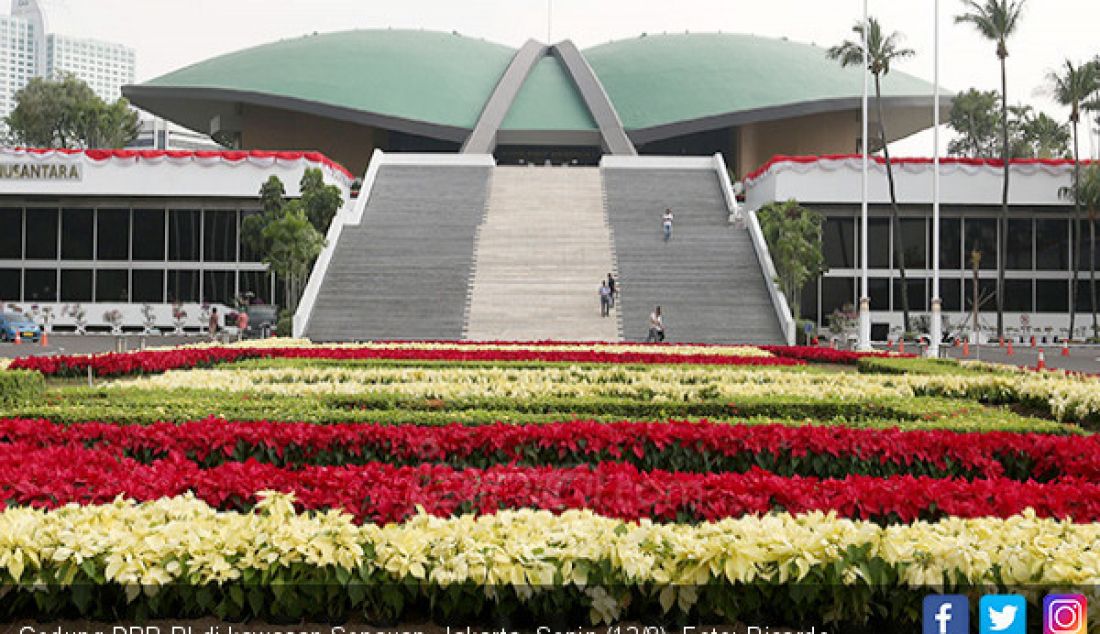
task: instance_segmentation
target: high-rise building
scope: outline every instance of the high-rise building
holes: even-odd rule
[[[49,33],[45,14],[37,0],[12,0],[11,16],[0,16],[0,120],[7,116],[15,106],[15,95],[34,77],[59,78],[70,72],[87,83],[97,95],[107,101],[113,101],[121,97],[121,87],[135,81],[135,55],[132,49],[119,44]]]

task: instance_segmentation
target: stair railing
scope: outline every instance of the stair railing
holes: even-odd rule
[[[345,225],[360,225],[379,169],[384,161],[384,152],[380,149],[375,149],[370,160],[368,169],[363,179],[359,194],[352,205],[345,205],[334,217],[326,235],[326,245],[314,264],[293,319],[293,328],[292,333],[294,337],[302,337],[306,330],[322,285]]]
[[[725,161],[721,153],[715,153],[714,158],[715,168],[725,197],[731,223],[743,220],[752,241],[769,294],[787,345],[793,345],[795,341],[796,324],[791,312],[787,299],[776,283],[777,275],[771,255],[754,210],[743,211],[733,191]]]

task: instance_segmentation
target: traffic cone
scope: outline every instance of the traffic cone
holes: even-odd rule
[[[48,345],[48,332],[44,330],[43,331],[40,338],[41,346],[43,347],[47,347]]]
[[[21,345],[22,343],[20,332],[16,329],[13,344],[16,345]]]
[[[969,357],[970,353],[970,347],[969,340],[963,340],[962,348],[962,357]]]
[[[1005,346],[1005,341],[1003,336],[1002,336],[1000,337],[999,338],[999,347],[1004,348]]]
[[[1007,345],[1007,355],[1009,356],[1013,356],[1014,354],[1014,348],[1013,344],[1011,340],[1010,339]]]
[[[1038,359],[1036,369],[1037,371],[1046,370],[1045,355],[1043,349],[1039,349],[1038,354]]]
[[[905,344],[904,339],[899,339],[898,348],[898,353],[901,354],[905,354]]]
[[[1068,342],[1068,338],[1063,338],[1063,346],[1061,352],[1061,356],[1066,357],[1070,357],[1070,352]]]
[[[1036,338],[1033,334],[1030,339],[1030,344],[1032,348],[1036,348]]]

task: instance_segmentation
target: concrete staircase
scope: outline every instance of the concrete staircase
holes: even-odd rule
[[[603,169],[603,177],[620,278],[623,333],[628,341],[644,340],[648,330],[648,317],[655,305],[662,305],[668,340],[677,342],[779,344],[785,341],[750,237],[745,229],[729,225],[726,205],[716,173],[710,170],[628,169]],[[661,238],[660,215],[669,207],[675,215],[674,235],[667,244]]]
[[[553,167],[496,167],[493,173],[487,216],[478,233],[474,273],[465,336],[469,340],[619,340],[620,330],[617,309],[607,318],[601,317],[598,291],[601,280],[616,268],[603,200],[599,168]]]
[[[380,168],[360,225],[344,227],[304,334],[314,341],[353,341],[383,339],[461,338],[477,228],[484,215],[491,167],[385,165]]]

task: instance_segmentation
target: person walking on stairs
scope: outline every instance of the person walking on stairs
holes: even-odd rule
[[[599,289],[599,294],[601,306],[601,316],[605,317],[609,316],[611,301],[611,291],[607,281],[601,281],[601,285]]]
[[[649,321],[649,330],[647,338],[647,343],[663,342],[665,339],[665,334],[662,314],[660,306],[656,306],[655,310],[650,314]]]
[[[668,242],[672,236],[673,218],[673,214],[670,208],[666,208],[666,210],[662,216],[661,221],[663,231],[664,241]]]
[[[612,274],[613,273],[608,273],[607,284],[610,290],[609,296],[610,298],[610,308],[614,308],[615,304],[616,286],[616,282]]]

